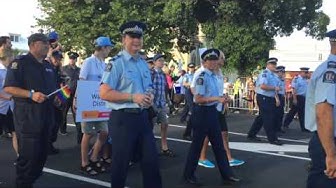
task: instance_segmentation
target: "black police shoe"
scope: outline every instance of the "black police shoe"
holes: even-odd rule
[[[259,137],[255,136],[247,136],[247,139],[251,141],[262,141]]]
[[[270,144],[276,145],[280,146],[284,144],[280,141],[278,140],[274,140],[276,141],[271,141]]]
[[[237,183],[239,183],[241,180],[240,179],[233,176],[230,177],[222,180],[223,185],[231,185]]]
[[[54,155],[59,153],[59,149],[56,148],[52,145],[50,145],[48,149],[48,155]]]
[[[187,178],[185,177],[184,176],[183,183],[186,184],[194,186],[202,186],[202,184],[197,180],[198,179],[194,176],[190,177]]]

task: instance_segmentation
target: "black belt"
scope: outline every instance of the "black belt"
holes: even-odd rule
[[[216,104],[209,106],[208,106],[201,104],[194,103],[196,107],[200,107],[209,108],[216,108],[217,106],[217,104]]]
[[[125,109],[114,110],[112,111],[116,111],[129,113],[138,114],[142,113],[145,109],[137,108],[123,108]]]

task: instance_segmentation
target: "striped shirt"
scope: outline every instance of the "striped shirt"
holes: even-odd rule
[[[167,83],[165,74],[160,70],[155,69],[153,77],[154,98],[154,103],[156,107],[161,108],[165,107],[166,101],[165,95],[165,91],[166,85]]]

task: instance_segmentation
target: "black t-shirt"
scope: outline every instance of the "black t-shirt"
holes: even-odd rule
[[[70,87],[71,93],[75,93],[77,85],[77,81],[79,80],[80,68],[76,66],[73,67],[69,65],[65,65],[67,66],[62,67],[62,73],[65,77],[65,83]]]
[[[23,55],[16,58],[9,66],[7,73],[5,82],[4,87],[17,87],[28,90],[33,90],[36,92],[40,92],[47,95],[56,90],[56,78],[55,73],[52,66],[46,60],[41,63],[36,60],[32,54],[28,53],[27,55]]]

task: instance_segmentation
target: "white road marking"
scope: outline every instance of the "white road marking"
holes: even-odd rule
[[[280,138],[279,136],[279,140],[288,141],[301,143],[305,143],[308,144],[309,142],[309,140],[298,140],[294,139]],[[231,134],[241,136],[246,136],[248,135],[244,133],[234,132],[229,132],[229,134]],[[170,124],[169,125],[169,126],[179,128],[185,128],[185,126]],[[268,138],[265,136],[258,135],[258,137],[263,138]]]
[[[230,149],[234,149],[242,151],[246,151],[254,153],[266,154],[267,155],[278,156],[287,158],[298,159],[303,160],[310,161],[310,158],[295,156],[285,154],[275,153],[264,151],[253,150],[249,148],[243,148],[241,145],[247,144],[249,143],[240,143],[238,144],[242,144],[238,147],[238,145],[234,145],[238,148],[234,148],[232,145],[234,142],[230,142]],[[180,139],[172,138],[167,138],[167,140],[179,142],[186,143],[191,143],[191,141],[184,140]],[[288,145],[290,146],[286,149],[290,149],[292,150],[295,145]],[[277,147],[286,147],[286,144],[282,145],[284,146],[274,146]],[[155,136],[155,138],[159,139],[162,137],[158,136]],[[273,145],[266,143],[264,144],[270,145],[269,147],[271,148]],[[279,151],[280,150],[276,150],[272,149],[275,151]],[[255,144],[259,144],[261,143],[257,143]],[[303,148],[300,149],[303,150]],[[251,144],[253,144],[252,142]],[[284,148],[283,150],[285,150]],[[281,150],[280,151],[281,153]]]
[[[109,187],[112,185],[108,182],[107,182],[95,179],[89,178],[82,176],[69,173],[56,170],[44,167],[43,170],[45,172],[56,175],[66,177],[68,178],[77,180],[90,183],[93,184],[99,185],[105,187]]]
[[[307,146],[301,145],[292,145],[274,146],[267,143],[252,143],[234,142],[230,142],[230,148],[233,149],[255,153],[263,154],[282,157],[302,160],[309,161],[311,160],[309,158],[289,155],[284,154],[285,150],[287,152],[297,152],[304,153],[303,151],[307,152]],[[89,183],[99,185],[105,187],[110,187],[110,182],[107,182],[78,175],[65,172],[48,168],[45,167],[43,170],[45,172],[56,175]],[[167,138],[167,140],[174,141],[182,143],[191,143],[191,141],[173,138]],[[169,125],[172,126],[177,127],[181,127],[185,128],[183,126],[173,125]],[[268,152],[266,151],[276,151],[279,153],[274,153]],[[159,139],[162,137],[158,136],[155,136],[155,138]],[[75,126],[75,124],[67,124],[70,126]],[[298,140],[292,140],[295,142]]]
[[[309,139],[304,139],[300,140],[292,139],[283,138],[279,137],[278,139],[284,141],[288,141],[292,142],[303,143],[307,144],[309,143]],[[236,132],[230,132],[229,130],[229,134],[241,136],[245,136],[246,137],[247,135],[248,134]],[[173,124],[169,124],[170,127],[182,128],[185,129],[185,126],[177,125]],[[265,137],[267,136],[257,135],[258,137],[267,139],[267,137]],[[67,124],[69,126],[73,126],[74,128],[75,124]]]

